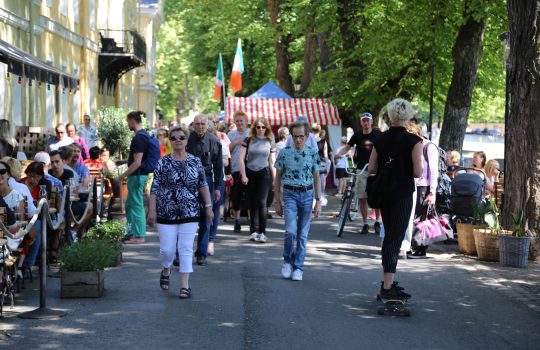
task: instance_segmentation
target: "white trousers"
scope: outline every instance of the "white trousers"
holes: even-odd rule
[[[163,268],[170,268],[175,257],[177,250],[179,254],[179,272],[184,273],[189,273],[193,272],[192,262],[193,256],[193,247],[195,236],[199,226],[198,222],[188,222],[190,223],[176,224],[157,224],[160,242],[160,258]]]

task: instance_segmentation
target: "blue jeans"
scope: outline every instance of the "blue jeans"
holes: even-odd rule
[[[220,219],[220,207],[224,204],[225,192],[225,181],[222,181],[220,192],[221,195],[219,200],[217,203],[213,203],[213,210],[214,216],[212,224],[210,231],[209,240],[209,242],[215,242],[218,227]],[[213,195],[210,196],[213,197]]]
[[[194,255],[201,257],[207,257],[207,253],[210,234],[211,224],[210,220],[208,220],[205,214],[201,212],[201,216],[199,222],[199,228],[197,242],[197,249]],[[212,176],[206,176],[206,180],[208,184],[211,201],[213,204],[214,194],[214,185]],[[200,200],[204,209],[204,202],[201,196]]]
[[[283,255],[285,263],[291,264],[294,270],[298,269],[303,271],[304,261],[306,253],[306,246],[311,222],[311,218],[313,198],[313,190],[303,192],[283,189],[283,193],[285,228],[285,234]]]
[[[30,248],[28,255],[26,259],[26,265],[30,267],[35,265],[36,259],[41,248],[41,233],[42,235],[41,228],[41,220],[37,220],[34,225],[34,227],[36,231],[36,236],[34,242]]]

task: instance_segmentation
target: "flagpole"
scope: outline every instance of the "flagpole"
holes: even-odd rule
[[[223,67],[222,56],[220,52],[220,59],[222,68],[223,82],[222,88],[223,104],[223,111],[226,111],[226,90],[225,77],[225,73]]]

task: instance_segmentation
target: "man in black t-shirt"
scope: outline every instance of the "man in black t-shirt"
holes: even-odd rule
[[[368,164],[374,142],[381,133],[379,129],[373,129],[373,116],[369,113],[363,113],[360,118],[362,129],[358,131],[353,135],[345,146],[337,153],[335,157],[338,158],[345,155],[352,147],[356,147],[355,156],[355,162],[357,169],[361,169]],[[368,209],[366,187],[368,175],[367,167],[363,174],[358,176],[355,187],[355,193],[360,202],[360,209],[364,224],[361,233],[366,235],[369,231],[369,226],[367,223]],[[374,225],[375,234],[379,234],[381,226],[380,223],[380,211],[376,209],[376,221]]]

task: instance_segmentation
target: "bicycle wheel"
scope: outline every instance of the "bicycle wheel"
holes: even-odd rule
[[[355,221],[356,217],[357,217],[360,210],[359,202],[359,198],[355,198],[353,207],[354,209],[355,210],[350,210],[349,215],[350,222],[351,221]],[[354,193],[353,196],[354,198]]]
[[[338,220],[337,237],[341,237],[345,224],[346,221],[349,216],[351,201],[352,203],[352,197],[348,196],[343,200],[342,205],[339,213]]]

